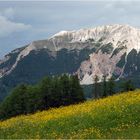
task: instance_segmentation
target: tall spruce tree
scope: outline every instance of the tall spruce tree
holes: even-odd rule
[[[76,103],[85,101],[85,99],[82,87],[80,85],[79,80],[77,75],[74,75],[70,77],[71,85],[70,84],[71,96],[70,94],[71,103]]]
[[[70,87],[70,83],[69,76],[65,74],[60,77],[60,81],[62,85],[61,94],[61,105],[65,105],[63,106],[68,105],[69,105],[70,99],[69,101],[70,93],[70,89],[69,91]]]
[[[114,79],[115,78],[111,77],[108,82],[108,93],[109,95],[113,95],[115,92],[115,84]]]
[[[98,90],[98,85],[99,87],[98,83],[99,79],[97,75],[95,75],[94,80],[94,88],[93,97],[98,98],[99,93]]]
[[[40,108],[41,110],[50,108],[50,104],[53,104],[50,102],[52,102],[51,98],[52,92],[52,81],[50,77],[45,77],[41,82],[39,86],[40,88],[40,93],[42,97],[41,96],[42,104]]]
[[[28,113],[32,113],[37,111],[38,110],[42,110],[42,106],[43,102],[41,101],[43,101],[42,94],[41,94],[39,86],[35,85],[37,86],[28,86],[27,90],[26,101],[26,112]]]
[[[103,78],[103,84],[102,82],[103,86],[103,91],[101,92],[103,92],[102,96],[105,97],[108,95],[107,92],[107,86],[106,75],[104,75]]]
[[[60,79],[60,77],[56,76],[54,78],[53,76],[52,82],[53,80],[52,85],[52,95],[51,96],[52,104],[49,106],[54,107],[58,107],[62,105],[63,91],[62,92],[63,88],[63,85]]]

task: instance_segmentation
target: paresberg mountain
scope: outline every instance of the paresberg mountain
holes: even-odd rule
[[[82,29],[75,31],[62,31],[56,34],[48,39],[44,40],[35,41],[28,45],[18,49],[14,50],[10,53],[5,56],[3,60],[0,60],[0,92],[1,100],[7,95],[10,90],[18,84],[23,83],[35,83],[45,76],[48,75],[59,75],[64,73],[73,74],[78,74],[81,85],[88,85],[93,83],[93,78],[96,74],[101,80],[104,74],[109,78],[113,76],[117,80],[122,78],[133,77],[138,77],[140,74],[140,29],[135,28],[128,25],[124,25],[114,24],[115,25],[98,26],[100,27],[86,29]]]

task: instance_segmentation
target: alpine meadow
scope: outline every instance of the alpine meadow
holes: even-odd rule
[[[68,107],[63,107],[56,109],[51,109],[47,111],[38,112],[32,115],[25,115],[9,119],[0,123],[0,139],[17,139],[22,138],[29,139],[27,138],[36,139],[41,139],[45,138],[52,139],[93,139],[91,138],[100,139],[119,139],[117,138],[124,139],[134,139],[134,138],[138,139],[140,136],[140,118],[139,114],[140,110],[140,92],[138,89],[137,91],[124,93],[98,100],[92,101],[88,101],[84,103],[76,105],[72,105]]]

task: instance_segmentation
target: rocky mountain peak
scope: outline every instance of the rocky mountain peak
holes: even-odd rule
[[[79,80],[82,85],[88,85],[94,82],[93,78],[97,75],[100,82],[105,74],[108,80],[109,78],[113,77],[117,80],[131,76],[136,77],[140,74],[140,29],[138,29],[128,25],[112,24],[114,25],[107,25],[84,29],[69,31],[62,31],[47,39],[34,41],[28,45],[14,50],[5,56],[4,60],[0,60],[0,92],[4,94],[8,93],[7,89],[10,89],[21,83],[36,83],[40,79],[47,75],[59,75],[64,73],[73,74],[78,74]]]
[[[81,64],[80,68],[78,69],[77,70],[79,74],[82,78],[81,80],[85,79],[86,78],[91,79],[91,73],[94,74],[98,74],[101,76],[105,73],[107,72],[108,77],[111,77],[113,72],[116,70],[116,65],[121,59],[122,55],[126,53],[126,59],[124,60],[127,60],[127,56],[133,49],[139,52],[140,48],[140,29],[138,29],[128,25],[112,24],[114,25],[107,25],[90,28],[76,30],[70,31],[62,31],[54,35],[48,39],[44,40],[33,41],[33,42],[26,46],[21,49],[17,49],[13,51],[2,60],[0,62],[1,67],[0,69],[0,73],[1,77],[10,73],[15,69],[19,62],[27,56],[33,51],[37,52],[41,50],[45,50],[50,51],[49,53],[50,57],[51,55],[56,57],[57,52],[62,51],[60,50],[65,49],[69,51],[75,50],[79,50],[80,51],[86,48],[87,48],[91,50],[93,49],[97,51],[87,55],[89,56],[89,61],[83,61]],[[15,55],[16,53],[17,57],[14,57],[15,61],[14,63],[12,62],[6,69],[4,64]],[[119,71],[120,76],[123,72],[124,67],[120,69],[118,68],[117,68],[117,71]],[[99,65],[101,65],[102,61],[106,62],[105,67],[100,66],[99,68]],[[84,82],[82,81],[83,84],[87,82],[86,79]],[[97,60],[100,59],[100,61]],[[87,80],[90,81],[89,84],[91,80]]]

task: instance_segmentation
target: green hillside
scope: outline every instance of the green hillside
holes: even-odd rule
[[[11,139],[12,138],[16,139],[21,138],[60,138],[90,138],[126,138],[124,139],[131,138],[140,138],[140,90],[135,90],[137,91],[125,93],[98,100],[88,101],[84,103],[77,105],[72,105],[67,107],[63,107],[56,109],[52,109],[48,111],[39,112],[35,114],[26,116],[21,116],[17,117],[1,122],[0,123],[0,139],[7,138]]]

